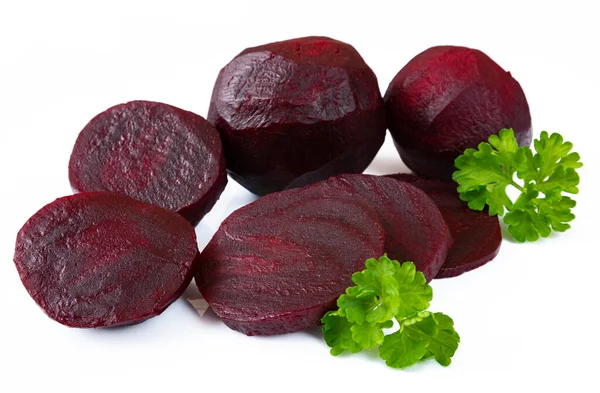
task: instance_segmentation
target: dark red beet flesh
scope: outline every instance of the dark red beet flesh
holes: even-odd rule
[[[365,259],[381,256],[384,250],[384,234],[376,212],[364,198],[324,187],[318,184],[268,195],[232,213],[222,224],[210,242],[200,255],[196,282],[202,294],[216,314],[231,328],[249,335],[269,335],[293,332],[317,326],[325,312],[335,307],[337,298],[352,284],[351,274],[364,268]]]
[[[137,323],[159,314],[181,295],[191,280],[198,254],[194,229],[184,218],[173,212],[115,193],[91,192],[60,198],[47,205],[31,217],[18,233],[14,261],[24,286],[35,301],[51,318],[67,326],[83,328],[107,327]]]
[[[218,199],[227,182],[224,156],[218,132],[210,123],[198,115],[166,104],[144,101],[134,101],[115,106],[98,115],[87,124],[77,139],[69,162],[69,176],[72,187],[76,192],[95,191],[114,191],[179,213],[195,225],[210,210]]]
[[[424,192],[409,184],[379,176],[356,174],[334,176],[323,183],[325,187],[347,190],[366,198],[375,208],[385,231],[385,250],[389,257],[401,261],[411,261],[415,263],[417,270],[423,272],[428,282],[434,278],[446,259],[452,240],[449,230],[439,210],[435,204]]]
[[[471,210],[465,202],[461,201],[456,190],[457,186],[454,182],[442,181],[424,178],[408,174],[395,174],[388,177],[409,183],[421,189],[435,202],[442,214],[451,232],[454,242],[445,261],[435,278],[442,278],[453,277],[481,266],[495,258],[499,251],[502,239],[498,216],[490,216],[485,212]]]
[[[385,97],[388,125],[401,158],[412,171],[421,176],[449,180],[454,169],[454,160],[468,148],[474,148],[481,142],[487,141],[489,136],[504,128],[512,127],[520,146],[529,145],[532,137],[530,112],[523,90],[517,81],[507,72],[481,51],[464,47],[438,46],[426,50],[415,57],[397,74],[388,87]]]
[[[213,92],[207,119],[216,126],[222,137],[229,174],[244,187],[258,195],[306,185],[340,173],[360,173],[368,166],[383,143],[386,129],[385,111],[376,76],[353,47],[345,43],[324,37],[306,37],[245,49],[220,71]]]

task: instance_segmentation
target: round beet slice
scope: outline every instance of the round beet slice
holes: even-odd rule
[[[198,253],[194,228],[179,214],[116,193],[90,192],[60,198],[42,208],[28,220],[17,235],[14,261],[24,286],[35,301],[51,318],[67,326],[83,328],[107,327],[137,323],[159,314],[181,295],[191,280]]]
[[[498,216],[490,216],[485,212],[475,211],[469,208],[465,202],[461,201],[456,190],[457,186],[454,182],[427,179],[409,174],[394,174],[387,177],[409,183],[421,189],[435,202],[442,214],[451,232],[454,242],[443,265],[435,278],[454,277],[483,265],[495,258],[499,251],[502,241],[502,237]]]
[[[375,208],[385,231],[385,250],[389,257],[401,261],[411,261],[415,263],[417,269],[423,273],[428,282],[434,278],[446,259],[449,249],[452,244],[452,236],[439,210],[435,204],[423,191],[409,184],[380,176],[357,174],[349,174],[333,177],[324,182],[324,187],[343,189],[366,198]]]
[[[483,52],[471,48],[452,46],[437,46],[426,50],[416,56],[397,73],[384,95],[389,129],[402,160],[415,173],[422,176],[444,180],[451,180],[455,158],[463,153],[466,148],[474,148],[481,142],[486,142],[491,134],[496,134],[501,128],[513,128],[519,145],[529,145],[532,139],[531,118],[527,101],[522,88],[516,80]]]
[[[289,188],[300,187],[342,173],[361,173],[370,163],[383,143],[386,130],[385,109],[375,74],[351,45],[326,37],[304,37],[245,49],[221,70],[214,87],[207,119],[216,126],[222,137],[229,172],[231,177],[253,193],[261,195]]]
[[[162,103],[143,101],[133,101],[112,107],[93,118],[80,133],[75,144],[69,163],[69,178],[74,192],[99,191],[114,191],[179,213],[195,225],[213,207],[227,183],[226,167],[219,134],[213,126],[199,115]]]
[[[359,196],[328,189],[318,183],[311,186],[270,194],[232,213],[222,224],[200,256],[196,282],[202,294],[216,314],[231,328],[249,335],[268,335],[288,333],[318,326],[324,313],[335,307],[337,298],[352,284],[351,277],[354,272],[364,269],[366,259],[382,255],[384,250],[384,233],[376,213],[367,200]]]

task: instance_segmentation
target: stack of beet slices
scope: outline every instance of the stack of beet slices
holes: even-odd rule
[[[422,179],[415,176],[398,175],[394,178],[368,175],[349,174],[338,176],[301,188],[270,194],[232,213],[222,224],[200,256],[196,282],[201,292],[216,314],[231,328],[249,335],[264,335],[286,333],[317,326],[323,314],[335,306],[335,301],[351,283],[350,278],[353,272],[364,269],[364,259],[381,256],[385,251],[390,257],[404,261],[410,260],[424,273],[428,281],[435,277],[450,277],[479,266],[493,258],[497,253],[501,239],[497,218],[466,208],[451,183]]]

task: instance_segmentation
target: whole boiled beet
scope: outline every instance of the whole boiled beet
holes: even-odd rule
[[[260,195],[309,184],[340,173],[360,173],[369,165],[383,143],[386,129],[385,111],[376,76],[353,47],[345,43],[324,37],[306,37],[245,49],[220,71],[214,88],[207,119],[217,127],[223,141],[228,170],[231,177],[252,192]]]
[[[384,97],[387,114],[388,125],[398,151],[405,164],[414,172],[422,176],[450,180],[454,167],[454,159],[463,153],[466,148],[473,148],[503,128],[513,128],[519,145],[530,145],[532,136],[530,111],[523,90],[517,81],[484,53],[478,50],[463,47],[447,46],[437,46],[426,50],[415,57],[397,74],[390,84]]]

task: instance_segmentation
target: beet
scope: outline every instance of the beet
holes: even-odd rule
[[[271,194],[239,209],[227,217],[200,256],[196,282],[200,291],[215,313],[231,328],[249,335],[269,335],[293,332],[320,325],[320,320],[326,311],[335,308],[337,298],[352,284],[351,274],[364,268],[366,259],[381,256],[384,250],[384,234],[376,212],[364,198],[318,184]]]
[[[385,231],[385,250],[389,257],[401,261],[411,261],[415,263],[417,269],[423,273],[428,282],[435,277],[445,260],[452,242],[450,232],[437,206],[424,192],[409,184],[379,176],[356,174],[335,176],[324,182],[324,186],[336,189],[343,189],[366,198],[375,208]]]
[[[217,127],[223,141],[229,175],[243,186],[255,194],[262,195],[288,188],[300,187],[340,173],[360,173],[369,165],[383,143],[386,130],[385,111],[376,76],[353,47],[345,43],[324,37],[307,37],[272,43],[244,50],[220,71],[212,95],[208,118]]]
[[[457,186],[454,182],[442,181],[424,178],[408,174],[395,174],[388,177],[409,183],[421,189],[435,202],[442,214],[451,232],[454,242],[445,261],[435,278],[442,278],[453,277],[481,266],[495,258],[499,251],[502,239],[498,216],[490,216],[485,212],[471,210],[465,202],[461,201],[456,190]]]
[[[198,253],[194,228],[180,215],[117,193],[91,192],[60,198],[42,208],[28,220],[17,235],[14,261],[24,286],[35,301],[51,318],[67,326],[83,328],[105,327],[137,323],[159,314],[181,295],[191,280]]]
[[[421,176],[449,180],[454,169],[454,160],[468,148],[474,148],[481,142],[487,141],[489,136],[497,133],[500,129],[512,127],[520,146],[529,145],[532,139],[531,120],[527,101],[520,85],[512,76],[481,51],[464,47],[438,46],[426,50],[415,57],[399,71],[388,87],[385,97],[388,125],[398,151],[405,164],[414,172]]]
[[[213,207],[227,183],[224,156],[218,132],[212,125],[200,116],[166,104],[144,101],[134,101],[115,106],[98,115],[89,122],[78,136],[69,162],[69,177],[74,192],[89,191],[113,191],[122,193],[141,201],[147,202],[179,213],[195,225]]]

